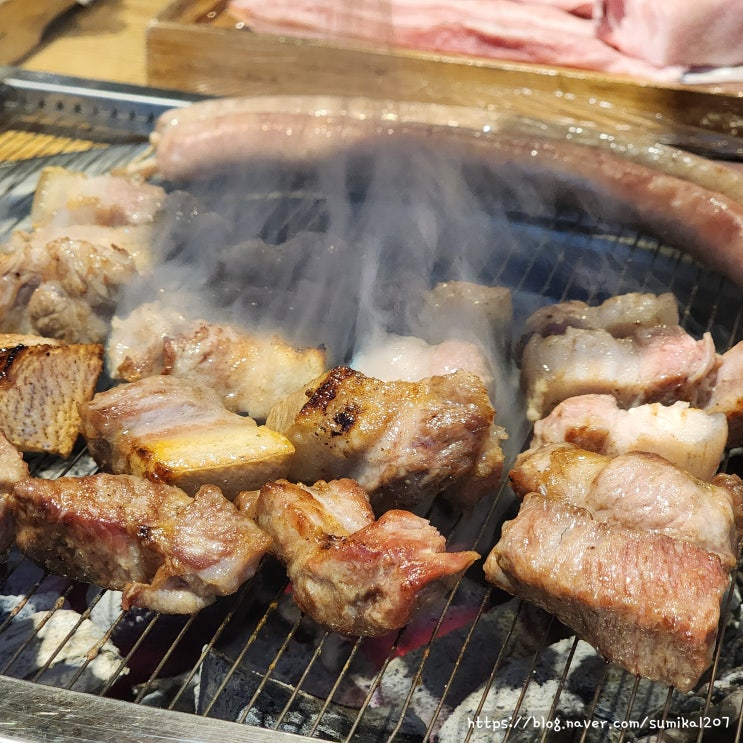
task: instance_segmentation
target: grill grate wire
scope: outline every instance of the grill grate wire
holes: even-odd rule
[[[514,293],[535,293],[557,302],[576,297],[589,302],[601,299],[601,287],[612,286],[614,291],[631,282],[633,289],[650,291],[671,290],[679,297],[683,324],[693,331],[712,331],[719,349],[730,346],[740,338],[742,309],[731,286],[703,271],[685,256],[675,254],[656,241],[624,229],[601,231],[583,213],[524,225],[526,235],[533,229],[546,230],[554,240],[545,240],[526,260],[511,247],[492,277],[512,287]],[[108,145],[95,141],[95,149],[49,156],[51,145],[40,133],[31,159],[0,165],[0,234],[22,226],[40,168],[47,164],[63,164],[91,172],[105,172],[131,161],[147,148],[143,142]],[[197,677],[226,638],[242,631],[249,602],[259,590],[254,579],[222,605],[223,614],[192,663],[182,673],[164,707],[173,711],[183,706]],[[383,739],[411,739],[403,726],[427,667],[438,662],[435,645],[461,586],[454,586],[442,606],[416,666],[411,669],[411,680]],[[494,589],[482,585],[459,653],[451,663],[432,717],[416,739],[428,743],[437,741],[437,724],[478,629],[496,599]],[[213,695],[196,714],[209,717],[246,660],[261,643],[264,631],[275,624],[287,586],[283,583],[257,619]],[[168,646],[160,649],[156,663],[128,698],[143,706],[191,635],[199,618],[191,616],[180,625]],[[304,734],[311,738],[328,732],[324,722],[345,682],[351,679],[366,648],[363,640],[354,640]],[[285,683],[276,673],[290,647],[303,630],[303,617],[297,616],[287,629],[274,655],[270,658],[251,697],[245,699],[236,723],[246,723],[269,685]],[[322,664],[323,652],[333,639],[327,632],[316,638],[303,670],[272,723],[275,729],[284,730],[301,693],[312,695],[312,677]],[[368,687],[343,740],[366,740],[366,714],[373,707],[389,665],[406,639],[406,629],[390,645],[386,656],[368,682]],[[125,670],[136,664],[148,639],[159,632],[166,618],[156,614],[142,618],[129,649],[98,695],[109,696],[126,680]],[[524,616],[525,606],[520,603],[493,666],[485,670],[476,716],[481,713],[499,672],[508,662],[512,641]],[[40,456],[31,460],[32,473],[56,477],[95,471],[83,447],[66,463]],[[501,519],[507,489],[502,487],[491,503],[470,548],[489,550],[488,537]],[[101,603],[106,592],[99,590],[87,603],[78,620],[32,679],[42,683],[55,658]],[[548,621],[512,714],[517,717],[557,623]],[[595,719],[603,697],[616,694],[608,685],[608,666],[602,670],[582,717],[587,722]],[[550,704],[549,717],[557,714],[579,643],[573,640]],[[35,577],[15,607],[0,624],[0,639],[12,622],[50,576]],[[625,674],[631,687],[624,708],[624,721],[632,722],[635,705],[640,704],[641,683]],[[75,582],[66,582],[44,624],[81,589]],[[55,130],[69,114],[66,104],[40,106]],[[0,586],[1,590],[30,562],[13,554]],[[5,675],[41,630],[43,623],[21,644],[0,671]],[[115,637],[127,622],[126,612],[119,612],[97,646]],[[676,692],[668,688],[658,719],[663,723],[669,721]],[[16,150],[4,143],[3,157],[27,153],[27,131]],[[724,636],[724,621],[714,656],[712,679],[717,676]],[[65,686],[72,690],[95,655],[96,648]],[[595,270],[596,255],[604,256],[587,292],[580,277]],[[708,715],[713,705],[714,687],[709,683],[702,714]],[[31,120],[36,112],[32,104],[25,104],[24,117]],[[130,118],[123,119],[152,124],[152,115]],[[574,740],[590,741],[586,726]],[[739,710],[735,740],[740,740],[742,715]],[[544,729],[539,740],[550,740],[550,732]],[[729,307],[738,307],[732,318],[725,315]],[[732,610],[732,590],[724,614]],[[623,729],[618,740],[627,740],[630,733]],[[118,108],[109,118],[122,119]],[[89,111],[93,118],[101,115],[98,109]],[[509,729],[502,740],[513,738]],[[470,728],[464,740],[474,737]],[[615,260],[604,260],[608,251]]]

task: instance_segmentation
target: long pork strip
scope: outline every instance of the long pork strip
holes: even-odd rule
[[[504,525],[502,537],[485,562],[485,575],[490,582],[551,612],[608,658],[635,674],[673,685],[681,691],[690,691],[711,662],[719,621],[722,598],[730,579],[717,557],[695,546],[660,535],[640,533],[593,520],[586,510],[531,494],[525,498],[517,518]]]

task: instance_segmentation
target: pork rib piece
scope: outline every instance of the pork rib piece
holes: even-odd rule
[[[174,311],[163,310],[157,303],[140,306],[125,319],[114,319],[107,349],[110,372],[114,378],[132,381],[155,374],[166,374],[199,382],[216,390],[228,410],[247,414],[256,419],[265,419],[272,405],[312,380],[325,370],[325,352],[320,348],[296,348],[278,335],[253,332],[233,326],[188,319]],[[145,344],[139,342],[144,335]]]
[[[366,376],[348,367],[337,367],[275,406],[267,418],[268,427],[282,433],[294,444],[296,452],[290,467],[289,479],[308,483],[345,477],[355,479],[369,494],[376,513],[392,507],[410,507],[450,488],[453,498],[462,497],[466,506],[500,480],[504,459],[500,444],[505,433],[493,423],[495,414],[483,382],[477,376],[462,370],[443,376],[433,376],[417,382],[394,381],[386,382]]]
[[[648,402],[672,403],[680,400],[695,403],[700,396],[703,383],[717,367],[718,359],[711,335],[707,332],[701,340],[694,339],[678,326],[658,326],[640,330],[628,338],[615,338],[605,330],[585,330],[568,327],[563,335],[553,335],[543,338],[534,334],[524,349],[522,364],[522,382],[527,398],[527,419],[535,421],[549,414],[558,403],[570,397],[589,393],[613,394],[620,406],[627,407]]]
[[[80,406],[81,430],[88,443],[90,454],[105,470],[117,474],[133,474],[177,486],[192,495],[204,484],[217,485],[230,500],[238,491],[260,487],[263,483],[286,475],[293,447],[284,436],[256,423],[253,419],[227,411],[216,391],[195,382],[165,375],[157,375],[97,393],[91,401]]]
[[[589,452],[567,444],[551,444],[521,455],[510,474],[512,484],[518,496],[536,492],[548,498],[567,501],[589,511],[596,520],[620,524],[631,529],[665,534],[672,538],[690,542],[717,555],[725,568],[730,569],[737,564],[739,536],[735,527],[743,513],[740,490],[725,478],[708,483],[700,480],[657,455],[644,452],[632,452],[612,458]]]
[[[255,506],[257,524],[273,537],[273,551],[286,565],[296,603],[317,622],[336,632],[352,636],[377,636],[386,634],[404,627],[431,595],[465,571],[480,556],[474,552],[445,552],[445,539],[428,521],[406,511],[390,510],[375,522],[365,491],[353,480],[342,480],[316,483],[311,487],[280,481],[266,484],[261,489]]]
[[[614,396],[593,394],[571,397],[558,404],[547,417],[535,422],[531,450],[547,444],[564,442],[611,457],[631,451],[654,452],[703,480],[710,481],[717,471],[723,456],[728,434],[727,420],[722,413],[709,413],[683,402],[666,405],[650,403],[624,410],[619,407]]]
[[[213,602],[216,597],[234,593],[245,580],[252,576],[270,544],[270,538],[213,486],[204,486],[192,498],[178,488],[127,475],[99,474],[80,478],[65,477],[54,480],[28,478],[16,484],[10,501],[16,524],[16,541],[20,550],[52,572],[123,592],[122,604],[125,609],[137,607],[178,614],[194,613]]]
[[[712,660],[723,595],[729,584],[729,577],[717,557],[694,545],[659,534],[643,533],[594,520],[587,511],[567,503],[528,494],[516,518],[504,524],[502,536],[486,560],[484,571],[490,583],[550,611],[609,659],[635,674],[672,685],[682,691],[691,691]]]
[[[595,9],[598,37],[624,53],[658,66],[676,65],[689,66],[735,66],[743,63],[743,7],[735,0],[602,0],[596,0]]]

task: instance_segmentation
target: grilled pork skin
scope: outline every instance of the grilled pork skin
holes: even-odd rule
[[[594,520],[585,509],[529,493],[515,519],[504,524],[502,536],[486,560],[485,575],[492,584],[550,611],[609,659],[635,674],[675,686],[681,691],[691,691],[712,660],[723,595],[729,584],[729,576],[717,557],[687,542],[675,540],[661,534],[643,533]]]
[[[22,552],[52,572],[123,592],[122,604],[124,609],[136,607],[177,614],[193,613],[212,603],[216,597],[233,593],[253,574],[270,544],[270,538],[213,486],[205,486],[192,498],[177,488],[126,475],[98,474],[80,478],[65,477],[54,480],[28,478],[15,485],[10,501],[16,524],[16,542]]]
[[[217,485],[230,500],[241,490],[257,488],[267,481],[285,476],[294,448],[284,436],[263,426],[258,426],[254,420],[228,411],[215,391],[198,383],[169,376],[158,375],[100,392],[89,402],[80,406],[81,429],[96,462],[111,473],[140,475],[154,481],[178,486],[192,495],[204,484]]]
[[[620,406],[627,407],[648,402],[672,403],[678,401],[696,402],[707,379],[717,369],[718,359],[710,333],[697,341],[679,327],[658,326],[641,330],[628,338],[616,338],[604,330],[582,330],[568,327],[564,334],[545,337],[533,335],[524,348],[522,367],[522,382],[527,398],[527,419],[535,421],[548,415],[558,403],[570,397],[585,394],[613,394]]]
[[[727,480],[702,481],[657,455],[644,452],[632,452],[612,458],[589,452],[567,444],[552,444],[521,455],[509,475],[516,494],[522,496],[535,491],[546,497],[566,501],[589,511],[596,520],[620,524],[628,528],[665,534],[672,538],[690,542],[717,555],[727,570],[737,565],[739,536],[735,527],[743,511],[739,490],[728,486]]]
[[[292,584],[294,599],[300,608],[328,629],[348,636],[380,636],[399,629],[406,625],[430,595],[466,570],[480,556],[474,552],[445,552],[445,538],[424,519],[405,511],[391,510],[375,521],[365,492],[355,481],[345,479],[331,482],[317,482],[311,487],[279,481],[263,485],[255,505],[257,524],[273,537],[272,550],[285,565]]]
[[[655,453],[705,481],[711,480],[719,467],[728,437],[728,425],[723,413],[709,413],[680,401],[668,406],[657,403],[650,403],[622,410],[612,395],[579,395],[560,402],[547,417],[534,423],[534,434],[530,447],[533,451],[546,444],[564,442],[611,457],[631,451],[643,451]]]
[[[8,549],[14,541],[15,533],[15,524],[10,503],[10,497],[16,483],[28,477],[29,470],[27,465],[20,453],[8,440],[4,435],[0,432],[0,553]]]
[[[503,430],[494,426],[494,412],[483,383],[477,376],[462,370],[445,376],[435,376],[416,382],[383,382],[346,367],[337,367],[275,406],[267,417],[267,425],[287,436],[296,449],[289,471],[289,479],[306,482],[346,477],[356,480],[369,494],[374,508],[377,513],[392,507],[411,507],[450,488],[455,499],[455,488],[477,484],[478,495],[500,479],[504,459],[500,444]]]

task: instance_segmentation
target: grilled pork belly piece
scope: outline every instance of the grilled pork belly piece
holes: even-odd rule
[[[65,458],[70,454],[79,434],[80,424],[79,405],[92,399],[103,364],[103,347],[98,344],[62,344],[52,339],[12,334],[0,335],[0,429],[12,444],[22,451],[53,453]]]
[[[162,208],[165,200],[165,192],[162,188],[128,176],[107,174],[93,176],[53,166],[42,169],[35,192],[31,212],[31,220],[34,227],[52,226],[61,227],[81,224],[111,226],[149,224],[154,222]]]
[[[711,413],[721,413],[726,416],[728,424],[728,435],[727,446],[731,448],[743,445],[743,342],[740,342],[721,355],[720,363],[715,376],[709,386],[709,394],[704,403],[705,410]]]
[[[366,376],[348,367],[336,367],[273,407],[266,422],[269,427],[286,435],[296,449],[288,478],[306,483],[347,477],[356,480],[369,494],[376,513],[395,507],[411,507],[447,489],[455,500],[472,485],[479,495],[500,480],[504,459],[500,444],[506,434],[493,423],[495,414],[482,380],[465,370],[416,382],[386,382]],[[472,495],[464,495],[468,506]]]
[[[15,234],[7,248],[10,252],[0,253],[0,327],[5,332],[43,335],[70,343],[101,342],[106,336],[120,288],[136,274],[135,262],[131,254],[113,242],[94,242],[74,234],[70,226],[70,235],[60,234],[54,237],[47,232]]]
[[[227,325],[209,323],[201,320],[189,321],[173,311],[167,311],[153,327],[148,320],[159,312],[159,305],[148,305],[133,313],[127,319],[114,322],[108,345],[109,371],[114,378],[132,381],[154,374],[166,374],[199,382],[215,389],[228,409],[264,420],[273,405],[325,371],[325,351],[317,348],[296,348],[277,335],[252,332]],[[137,341],[144,334],[149,334],[150,342],[139,347]]]
[[[228,411],[215,391],[196,382],[160,375],[116,387],[99,393],[89,402],[80,406],[82,432],[96,462],[109,472],[142,476],[153,481],[176,485],[192,495],[204,484],[218,485],[226,497],[231,498],[241,490],[257,488],[267,481],[285,476],[294,448],[284,436],[263,426],[258,426],[254,420]]]
[[[586,330],[568,327],[563,335],[553,335],[543,338],[534,334],[523,351],[522,370],[522,384],[526,394],[528,420],[535,421],[548,415],[558,403],[570,397],[585,394],[613,394],[620,406],[627,407],[648,402],[672,403],[678,401],[697,402],[706,380],[717,367],[718,359],[711,336],[706,332],[701,340],[694,339],[678,326],[658,326],[640,330],[628,338],[616,338],[604,329]]]
[[[7,550],[13,542],[15,534],[15,526],[10,503],[10,496],[16,483],[28,477],[29,473],[28,467],[20,453],[8,440],[4,435],[0,432],[0,552]]]
[[[533,313],[526,321],[523,344],[534,334],[544,337],[563,334],[568,327],[591,330],[603,329],[615,337],[621,338],[633,335],[638,329],[653,327],[658,325],[679,326],[679,317],[676,299],[672,293],[656,294],[635,292],[610,297],[599,305],[592,306],[580,300],[571,300],[542,307]]]
[[[16,522],[16,543],[22,552],[52,572],[123,592],[122,603],[124,609],[136,607],[177,614],[193,613],[212,603],[216,597],[233,593],[253,574],[270,544],[270,538],[213,486],[204,486],[192,498],[178,488],[126,475],[98,474],[80,478],[65,477],[54,480],[28,478],[16,484],[10,501]]]
[[[485,575],[490,583],[550,611],[611,661],[636,674],[690,691],[711,662],[720,616],[721,599],[729,584],[729,576],[716,556],[689,543],[654,533],[644,533],[593,519],[586,509],[529,493],[515,519],[504,524],[501,538],[485,561]]]
[[[704,482],[657,455],[644,452],[633,452],[610,458],[565,444],[551,444],[521,455],[509,475],[514,489],[519,497],[534,491],[548,498],[567,501],[589,511],[596,520],[620,524],[628,528],[664,534],[672,538],[687,541],[717,555],[725,568],[730,569],[737,564],[739,535],[736,529],[743,513],[740,490],[726,479]]]
[[[261,488],[256,505],[256,521],[273,539],[272,550],[285,565],[292,585],[294,599],[302,610],[328,629],[348,636],[380,636],[399,629],[406,625],[425,601],[448,581],[462,574],[480,556],[474,552],[445,552],[445,538],[427,521],[406,511],[391,510],[375,521],[366,492],[353,480],[344,479],[330,482],[318,482],[309,487],[284,481],[268,483]]]
[[[461,369],[471,372],[481,378],[486,385],[491,385],[493,377],[488,361],[476,344],[465,341],[450,339],[432,345],[419,338],[412,336],[388,335],[379,342],[364,347],[354,356],[352,367],[363,374],[385,381],[419,381],[428,377],[449,374]]]
[[[666,405],[650,403],[624,410],[620,408],[612,395],[579,395],[560,402],[547,417],[534,423],[534,436],[531,443],[532,450],[547,444],[564,442],[611,457],[631,451],[643,451],[656,453],[702,480],[710,481],[717,471],[723,456],[728,434],[727,422],[723,413],[709,413],[683,402]]]

